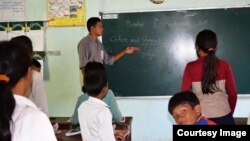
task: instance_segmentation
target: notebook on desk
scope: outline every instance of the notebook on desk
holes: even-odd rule
[[[126,117],[122,117],[120,121],[120,123],[125,123],[126,119]]]
[[[71,136],[79,134],[81,134],[80,126],[79,126],[77,127],[76,127],[72,129],[65,133],[66,136]]]
[[[120,123],[125,123],[126,121],[126,117],[122,117]],[[112,123],[115,124],[117,122],[113,119],[112,118]]]

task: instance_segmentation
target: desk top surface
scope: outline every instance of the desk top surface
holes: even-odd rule
[[[61,129],[64,136],[62,141],[82,141],[81,134],[70,136],[66,136],[65,133],[69,131],[71,128],[71,122],[68,120],[71,118],[67,117],[50,117],[50,120],[52,124],[57,123],[59,124],[59,128],[61,126],[66,126],[66,128]],[[131,130],[131,126],[130,126],[132,123],[133,117],[124,117],[125,119],[125,121],[120,123],[116,123],[114,122],[112,123],[116,125],[115,130],[115,131],[122,130]]]
[[[64,130],[62,131],[64,135],[64,136],[62,141],[82,141],[81,134],[76,135],[72,136],[66,136],[65,133],[69,131],[68,130]]]

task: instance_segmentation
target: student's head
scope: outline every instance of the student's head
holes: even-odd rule
[[[194,125],[197,121],[201,115],[201,108],[199,100],[193,92],[189,91],[184,91],[186,92],[179,92],[172,96],[169,102],[168,107],[169,112],[173,117],[178,125]]]
[[[101,36],[103,32],[103,26],[100,18],[96,17],[92,17],[88,19],[87,24],[87,28],[90,34],[97,36]]]
[[[196,38],[196,49],[199,56],[206,56],[206,59],[203,66],[204,74],[202,82],[202,90],[204,94],[213,93],[217,91],[216,82],[216,66],[217,58],[215,55],[215,53],[217,49],[217,40],[216,33],[210,30],[204,30],[200,32],[199,32]]]
[[[40,62],[35,59],[33,59],[32,62],[32,69],[37,71],[40,72],[41,70],[41,66]]]
[[[32,56],[33,54],[33,49],[32,42],[30,38],[24,35],[20,35],[22,36],[18,36],[11,38],[11,41],[18,42],[18,43],[23,45],[27,47],[28,47],[29,52]]]
[[[217,38],[215,32],[214,32],[211,30],[205,29],[207,30],[200,31],[197,36],[196,39],[196,43],[195,43],[197,50],[201,50],[205,53],[207,54],[214,53],[215,53],[215,52],[217,48]]]
[[[103,64],[96,62],[91,62],[87,63],[87,64],[85,68],[84,83],[84,85],[85,91],[91,96],[100,98],[101,99],[105,96],[108,90],[108,81],[107,74],[103,65]]]
[[[6,141],[11,141],[11,131],[10,133],[11,119],[12,115],[15,108],[15,101],[13,95],[13,93],[22,95],[26,94],[26,92],[29,88],[31,84],[32,74],[31,67],[31,60],[29,52],[27,48],[15,42],[7,41],[4,41],[0,42],[0,115],[1,113],[0,120],[0,139]]]

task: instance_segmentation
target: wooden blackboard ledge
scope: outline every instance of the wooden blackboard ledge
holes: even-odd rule
[[[116,96],[116,99],[123,99],[121,100],[128,99],[170,99],[172,95],[167,95],[165,96],[130,96],[126,97],[122,96]]]
[[[117,100],[122,99],[120,100],[129,99],[167,99],[167,100],[171,98],[172,95],[167,95],[165,96],[130,96],[126,97],[122,96],[116,96],[116,99],[119,99]],[[248,98],[250,99],[250,94],[238,94],[238,99],[247,99],[245,98],[249,99]]]
[[[250,98],[250,94],[238,94],[238,98]]]

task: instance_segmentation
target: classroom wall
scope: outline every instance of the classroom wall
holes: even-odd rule
[[[47,27],[46,32],[46,49],[49,51],[57,51],[61,53],[58,55],[49,55],[45,60],[44,65],[46,90],[48,95],[48,97],[50,116],[71,116],[76,102],[77,97],[81,94],[81,77],[78,65],[77,43],[80,39],[87,34],[86,27]],[[117,98],[119,106],[124,116],[133,116],[132,135],[132,141],[172,141],[172,125],[174,122],[172,118],[167,111],[167,106],[169,97],[145,97],[143,98]],[[250,4],[250,0],[211,0],[207,1],[201,0],[166,0],[166,2],[160,5],[153,4],[148,0],[86,0],[86,17],[88,18],[92,16],[98,16],[100,12],[115,12],[144,11],[148,11],[178,9],[210,8],[223,7],[246,6]],[[246,108],[250,106],[250,95],[248,96],[239,96],[239,98],[234,116],[241,117],[248,117],[250,110]]]

